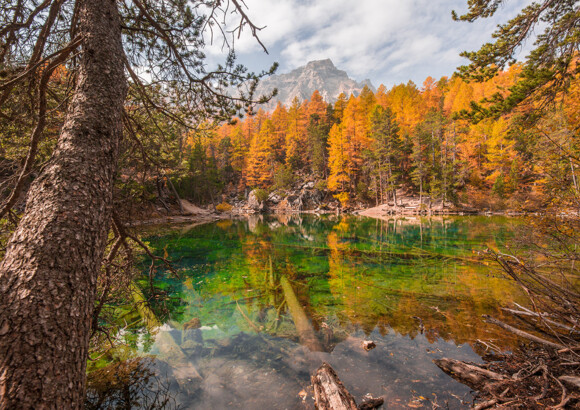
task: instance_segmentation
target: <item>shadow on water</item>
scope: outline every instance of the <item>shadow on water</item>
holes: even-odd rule
[[[516,346],[517,340],[481,320],[482,313],[508,320],[498,306],[522,298],[516,289],[477,258],[476,252],[486,247],[499,248],[509,239],[518,220],[503,218],[468,217],[391,219],[383,221],[354,217],[320,217],[295,215],[275,217],[256,216],[244,221],[224,221],[196,227],[170,226],[149,232],[148,243],[161,254],[168,252],[179,272],[179,279],[159,269],[155,278],[155,286],[174,297],[172,304],[156,304],[144,279],[135,283],[144,298],[152,300],[150,307],[138,310],[149,324],[127,330],[139,355],[151,355],[157,375],[168,379],[167,391],[182,408],[312,408],[312,393],[309,389],[310,374],[325,360],[333,366],[349,390],[359,401],[366,393],[385,396],[385,408],[431,408],[433,404],[461,408],[473,400],[468,389],[447,377],[431,361],[446,356],[479,362],[487,347],[478,340],[509,350]],[[363,340],[373,340],[378,347],[368,352],[362,349]],[[145,343],[152,336],[156,343]]]

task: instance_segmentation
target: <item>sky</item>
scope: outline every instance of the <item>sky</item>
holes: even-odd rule
[[[286,73],[313,60],[330,58],[338,68],[346,71],[350,77],[357,80],[370,79],[376,88],[381,84],[388,86],[412,81],[420,85],[429,76],[437,78],[451,75],[459,65],[465,64],[467,60],[459,56],[461,51],[478,49],[483,43],[491,40],[491,34],[497,25],[514,16],[524,6],[531,0],[507,0],[493,18],[470,23],[452,21],[451,11],[455,10],[460,14],[467,11],[467,0],[245,0],[247,14],[257,26],[264,27],[258,34],[270,54],[265,53],[247,29],[234,41],[238,62],[257,72],[268,69],[274,61],[280,64],[277,74]],[[216,58],[219,46],[208,49],[209,58]],[[527,44],[520,54],[523,58],[532,44]]]

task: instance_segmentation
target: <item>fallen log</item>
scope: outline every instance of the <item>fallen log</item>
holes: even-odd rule
[[[315,408],[319,410],[352,410],[363,409],[368,410],[373,409],[382,405],[384,401],[382,398],[367,398],[358,407],[354,398],[344,386],[331,366],[324,362],[321,367],[311,376],[311,381],[314,390]]]
[[[486,391],[491,391],[493,387],[496,383],[508,380],[506,376],[500,374],[480,367],[475,365],[468,364],[454,359],[444,358],[432,360],[434,363],[446,373],[455,379],[475,390]]]

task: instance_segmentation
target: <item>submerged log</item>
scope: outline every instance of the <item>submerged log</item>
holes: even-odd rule
[[[190,381],[194,379],[198,381],[202,379],[194,364],[190,361],[188,357],[181,347],[177,344],[173,337],[169,332],[161,330],[161,323],[149,305],[143,294],[137,285],[132,282],[130,289],[136,307],[143,319],[149,332],[155,336],[155,341],[160,353],[160,357],[166,360],[173,368],[174,374],[178,382],[181,384],[191,385]]]
[[[353,396],[347,391],[335,372],[329,364],[324,363],[311,378],[311,381],[314,389],[315,407],[319,410],[356,410],[357,406]]]
[[[354,398],[344,386],[331,366],[327,363],[323,363],[321,367],[311,376],[311,380],[314,390],[315,408],[319,410],[371,410],[380,406],[384,403],[384,399],[368,397],[364,399],[360,406],[357,406]]]
[[[312,351],[317,351],[321,352],[325,350],[318,339],[307,315],[300,303],[289,280],[286,276],[282,275],[280,278],[280,282],[289,311],[299,336],[300,343],[308,348]]]

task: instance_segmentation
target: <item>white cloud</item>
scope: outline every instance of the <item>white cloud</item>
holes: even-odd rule
[[[264,62],[278,60],[281,64],[281,73],[316,59],[331,58],[338,68],[346,70],[350,76],[359,79],[370,78],[377,87],[380,83],[391,84],[411,80],[420,83],[429,75],[436,77],[452,74],[456,66],[463,62],[458,52],[477,48],[485,41],[489,41],[491,33],[498,22],[504,21],[531,0],[514,0],[498,11],[498,18],[479,21],[473,24],[454,22],[451,18],[451,10],[455,9],[460,13],[467,9],[466,0],[356,0],[245,0],[248,7],[247,13],[256,25],[265,27],[260,33],[260,38],[272,53],[270,58],[260,55],[261,48],[246,30],[236,44],[236,50],[242,61],[254,69],[260,64],[260,68],[267,68]],[[216,49],[210,49],[208,54],[216,54]]]

